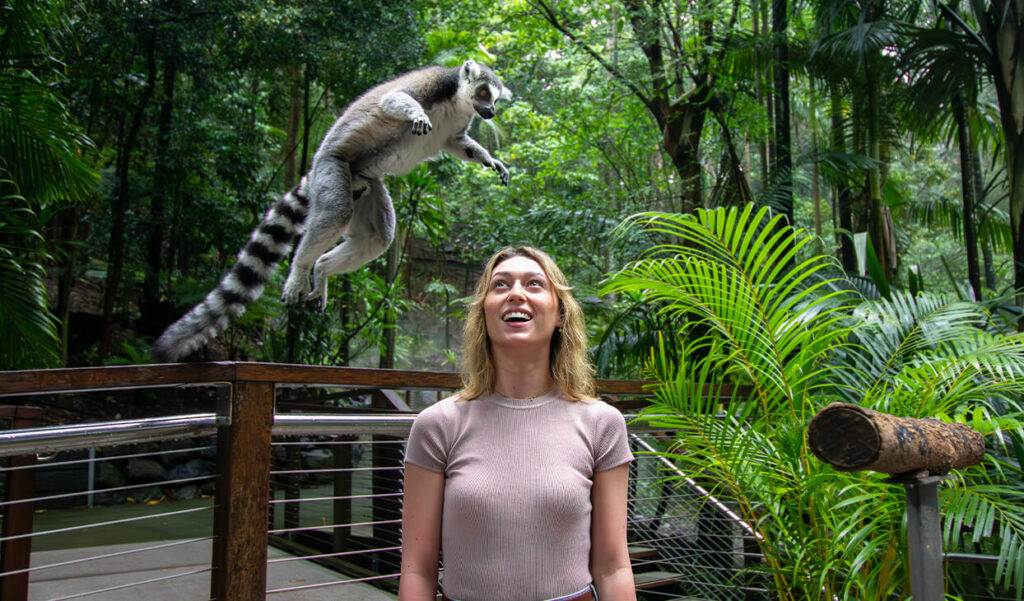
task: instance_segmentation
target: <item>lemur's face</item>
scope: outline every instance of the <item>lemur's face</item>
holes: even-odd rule
[[[500,96],[500,89],[496,89],[491,84],[485,83],[476,88],[473,97],[473,105],[475,110],[482,118],[487,119],[493,118],[495,114],[494,103]]]
[[[472,61],[465,61],[462,72],[464,89],[471,94],[470,101],[475,111],[484,119],[492,119],[495,115],[494,103],[500,99],[511,97],[511,93],[489,69]]]

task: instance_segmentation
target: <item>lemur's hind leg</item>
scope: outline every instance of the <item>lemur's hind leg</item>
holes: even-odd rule
[[[316,260],[338,241],[352,217],[353,182],[348,163],[338,158],[330,157],[315,163],[308,177],[310,206],[302,237],[292,259],[290,271],[283,290],[282,299],[289,304],[303,300],[310,290],[309,273]]]
[[[314,288],[307,298],[311,300],[319,298],[322,308],[327,304],[327,278],[331,275],[353,271],[381,254],[391,243],[394,236],[395,217],[391,199],[381,180],[367,180],[368,190],[354,199],[352,217],[345,229],[345,240],[339,245],[316,261],[313,271]],[[357,188],[361,182],[357,176]]]

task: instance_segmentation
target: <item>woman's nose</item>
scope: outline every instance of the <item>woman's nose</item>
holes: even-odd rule
[[[515,282],[510,288],[508,297],[521,299],[525,297],[524,293],[523,288],[519,282]]]

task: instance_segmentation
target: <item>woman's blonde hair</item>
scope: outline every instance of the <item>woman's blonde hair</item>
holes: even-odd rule
[[[581,400],[593,397],[595,390],[593,375],[594,371],[587,357],[587,338],[582,309],[572,295],[567,279],[551,257],[541,250],[527,246],[506,247],[493,255],[488,261],[478,281],[464,327],[463,347],[461,369],[463,388],[455,394],[462,400],[474,399],[494,391],[495,370],[484,312],[484,302],[494,270],[499,263],[514,257],[526,257],[538,263],[553,286],[558,302],[562,325],[554,333],[551,340],[550,367],[552,377],[566,397],[571,400]]]

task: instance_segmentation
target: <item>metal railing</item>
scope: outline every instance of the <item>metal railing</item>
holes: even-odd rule
[[[454,374],[256,364],[214,364],[101,368],[0,373],[0,398],[33,395],[19,400],[46,405],[69,396],[98,395],[82,402],[90,407],[124,395],[133,396],[124,406],[154,405],[195,395],[186,414],[26,429],[43,415],[30,407],[0,408],[0,419],[12,428],[0,431],[0,494],[3,531],[0,535],[0,596],[4,599],[131,599],[147,597],[159,587],[173,587],[177,599],[265,599],[268,594],[301,600],[305,592],[335,586],[343,599],[350,587],[376,586],[377,591],[396,591],[399,565],[402,451],[416,410],[460,384]],[[664,447],[666,433],[631,423],[630,440],[637,459],[631,467],[629,513],[630,550],[640,599],[748,600],[770,598],[755,534],[730,501],[708,492],[713,488],[689,477],[654,451]],[[947,555],[948,569],[982,592],[962,596],[966,599],[1013,599],[985,585],[988,556]],[[600,381],[601,393],[618,395],[617,404],[627,415],[645,403],[642,382]],[[77,482],[71,490],[43,490],[50,480]],[[147,469],[164,472],[159,482],[139,474]],[[126,472],[131,465],[140,473],[118,480],[117,469]],[[197,472],[171,472],[191,462]]]
[[[402,454],[414,413],[410,391],[428,391],[436,398],[460,384],[455,374],[235,363],[97,368],[3,373],[0,397],[35,395],[25,400],[45,404],[57,394],[100,391],[101,397],[85,404],[109,402],[119,392],[137,396],[163,386],[157,402],[202,390],[199,411],[185,414],[38,428],[19,428],[0,432],[0,456],[9,458],[0,475],[5,482],[2,582],[4,599],[26,599],[31,581],[33,599],[137,598],[154,585],[173,585],[181,598],[262,599],[268,594],[296,595],[307,589],[368,583],[393,592],[399,565]],[[734,521],[726,506],[697,487],[691,491],[701,499],[686,510],[679,489],[662,486],[664,463],[646,451],[643,428],[633,425],[631,438],[638,454],[632,485],[631,544],[641,587],[649,599],[674,595],[690,586],[679,569],[693,553],[673,540],[672,528],[681,531],[699,514]],[[99,572],[99,566],[130,562],[149,564],[152,575],[98,583],[82,577],[80,589],[66,590],[73,578]],[[87,473],[77,490],[43,492],[32,489],[42,470]],[[621,395],[620,408],[638,407],[646,393],[641,382],[600,381],[600,392]],[[70,502],[94,506],[89,519],[68,525],[56,519],[60,509],[33,516],[32,507]],[[102,531],[128,528],[135,534],[166,528],[166,539],[109,543]],[[159,471],[161,461],[169,475],[156,483],[139,474],[122,482],[108,477],[118,465]],[[202,462],[206,453],[210,473],[169,476],[184,459]],[[136,509],[137,515],[104,518],[111,510],[107,503]],[[54,541],[90,547],[88,552],[69,557]],[[202,441],[187,448],[168,448],[181,439]],[[177,565],[166,556],[188,556]],[[308,571],[314,563],[331,571]],[[307,577],[292,578],[300,566]],[[404,399],[389,389],[407,391]],[[80,449],[88,455],[66,455]],[[37,471],[36,479],[22,477]]]

